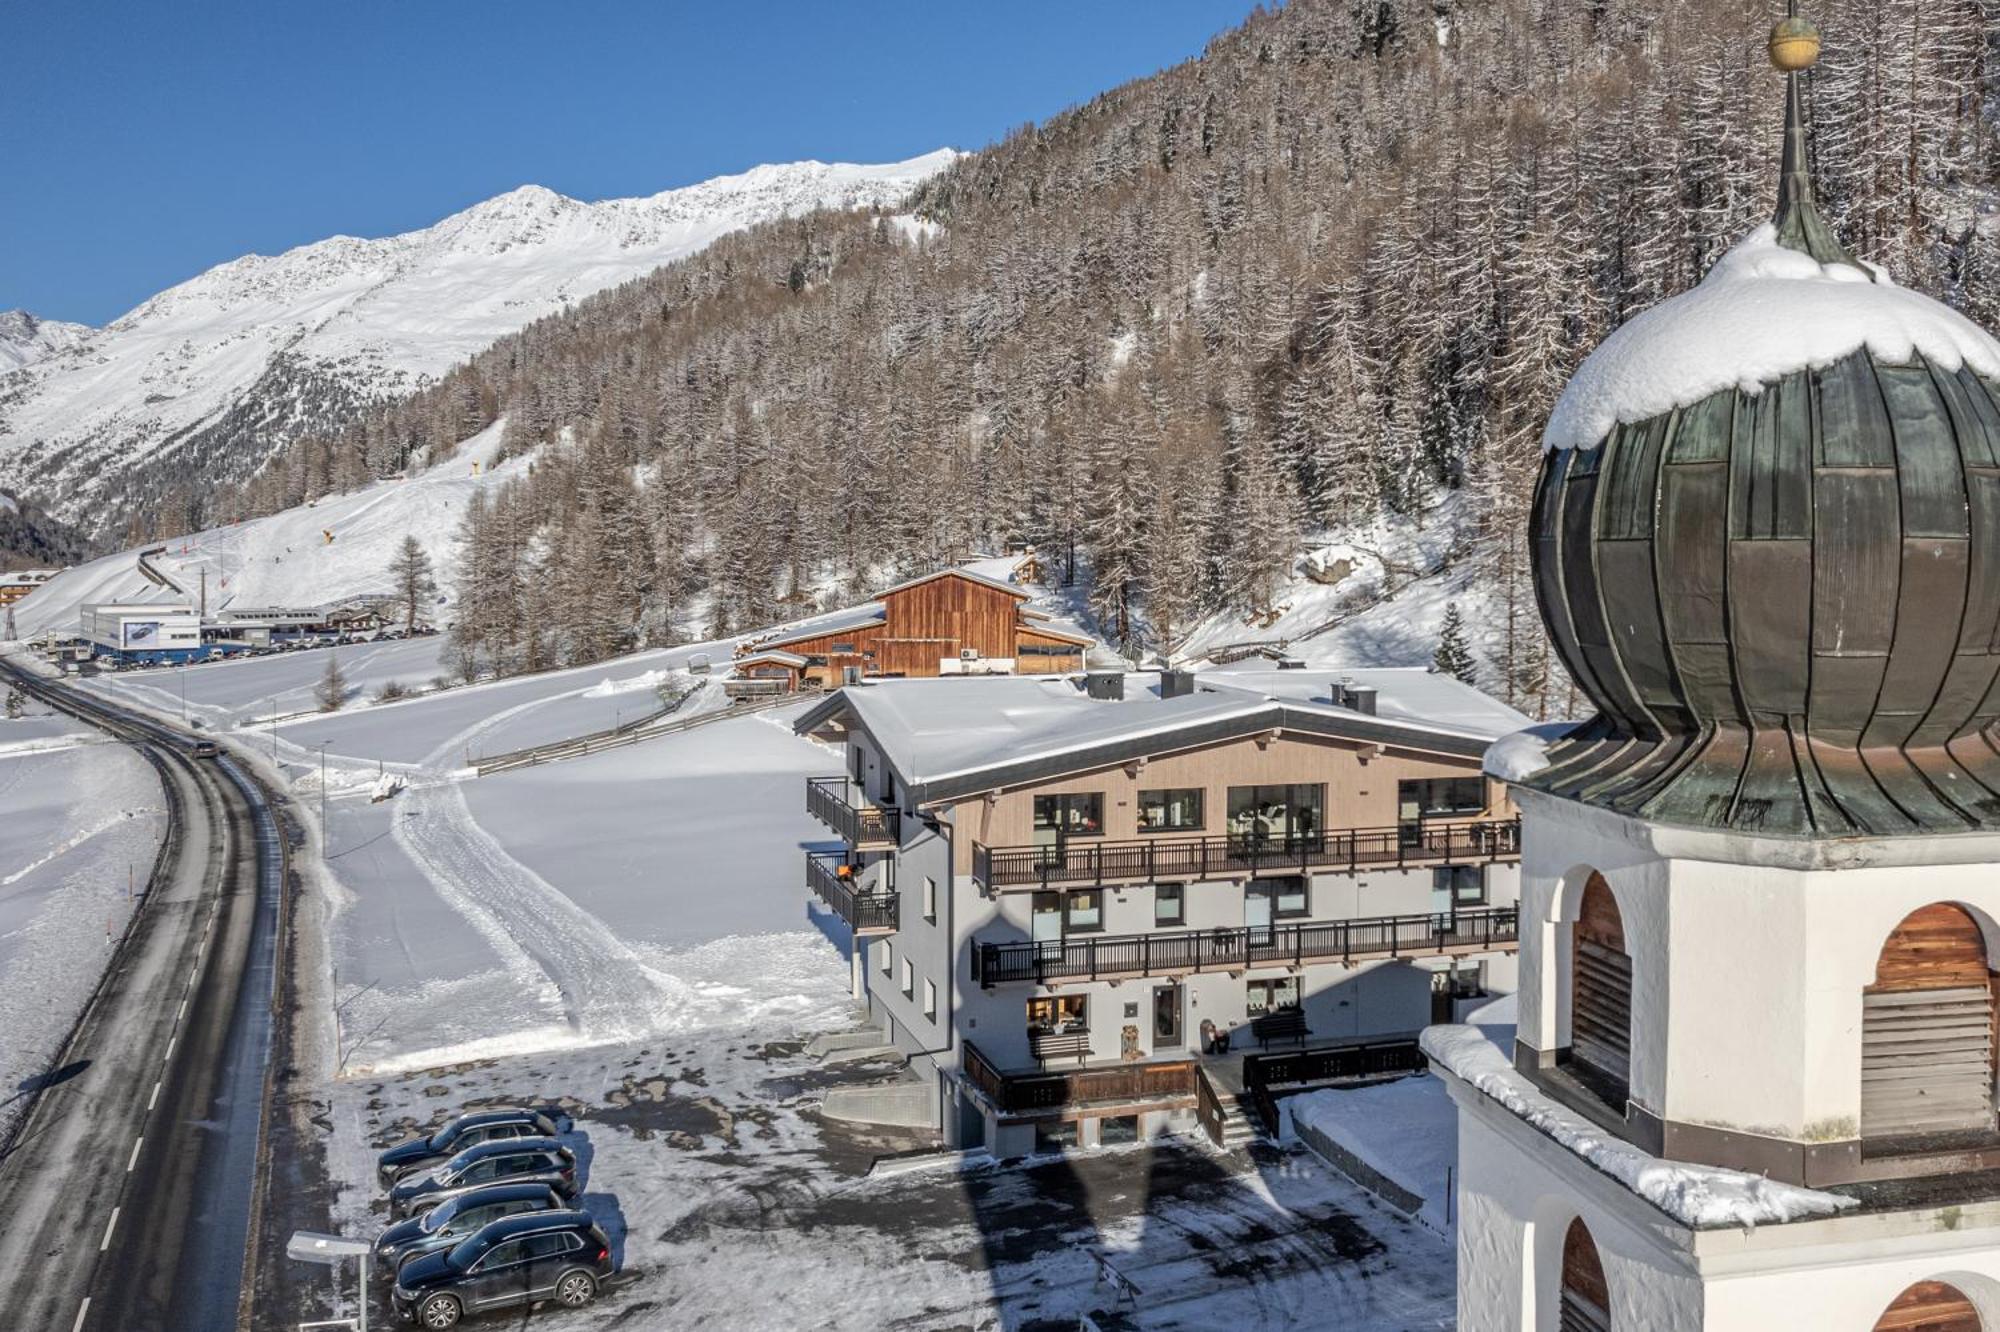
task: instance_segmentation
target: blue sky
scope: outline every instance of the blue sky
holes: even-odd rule
[[[585,199],[652,193],[771,160],[895,161],[944,145],[972,149],[1116,84],[1199,53],[1207,38],[1243,20],[1251,0],[821,0],[739,0],[735,3],[462,0],[0,0],[0,309],[20,307],[48,317],[104,323],[161,289],[247,251],[270,253],[336,233],[382,235],[419,227],[488,196],[531,181]]]

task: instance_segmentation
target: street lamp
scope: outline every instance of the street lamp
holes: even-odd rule
[[[358,1298],[359,1310],[357,1327],[359,1332],[366,1332],[368,1307],[368,1258],[371,1248],[370,1241],[312,1232],[301,1231],[292,1233],[287,1245],[287,1253],[293,1260],[335,1266],[344,1258],[357,1257],[360,1261]]]

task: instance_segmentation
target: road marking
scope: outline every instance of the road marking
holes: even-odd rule
[[[179,1004],[176,1021],[179,1022],[184,1018],[187,1004],[185,996]]]
[[[120,1207],[114,1206],[100,1245],[100,1252],[107,1251],[120,1211]]]
[[[154,1109],[161,1087],[161,1080],[156,1080],[153,1086],[149,1099],[147,1107],[148,1113]]]
[[[72,1327],[72,1332],[79,1332],[85,1322],[90,1302],[90,1297],[86,1296],[80,1305],[77,1317]]]
[[[143,1135],[140,1135],[135,1141],[125,1173],[129,1173],[134,1169],[143,1141]]]
[[[163,1062],[170,1063],[177,1043],[177,1036],[170,1038],[170,1039]]]

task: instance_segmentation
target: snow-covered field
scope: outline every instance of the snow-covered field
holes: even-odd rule
[[[134,750],[101,740],[96,733],[30,703],[26,717],[0,721],[0,1135],[10,1123],[25,1082],[43,1071],[85,1005],[109,954],[112,940],[123,930],[134,906],[128,885],[145,887],[166,823],[158,775]]]

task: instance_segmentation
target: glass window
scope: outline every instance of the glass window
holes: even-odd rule
[[[1230,787],[1228,793],[1228,830],[1232,838],[1249,846],[1284,845],[1294,846],[1317,839],[1324,834],[1324,786],[1316,783]]]
[[[1097,836],[1103,833],[1102,792],[1086,792],[1035,796],[1033,807],[1033,822],[1036,830],[1055,833],[1063,837]]]
[[[928,1019],[935,1020],[937,1016],[937,989],[934,982],[927,979],[924,983],[924,991],[923,1014]]]
[[[1281,918],[1305,916],[1309,911],[1308,881],[1301,875],[1272,880],[1274,916]]]
[[[1144,791],[1139,793],[1138,822],[1140,832],[1195,831],[1203,827],[1203,791],[1199,788],[1176,788]]]
[[[1099,1120],[1100,1144],[1107,1146],[1131,1144],[1138,1140],[1138,1117],[1134,1115],[1104,1117]]]
[[[1077,1145],[1077,1121],[1037,1121],[1035,1128],[1035,1151],[1037,1155],[1059,1154]]]
[[[522,1257],[522,1241],[508,1241],[496,1245],[490,1249],[478,1265],[480,1271],[492,1271],[519,1261]]]
[[[914,974],[912,962],[907,958],[902,961],[901,982],[901,988],[906,997],[914,997]]]
[[[1177,883],[1161,883],[1155,887],[1155,926],[1178,926],[1185,923],[1184,885]]]
[[[551,1257],[566,1252],[569,1247],[566,1236],[559,1234],[545,1234],[526,1238],[523,1242],[523,1252],[525,1257],[532,1259]]]
[[[1295,1009],[1299,1007],[1299,977],[1289,976],[1280,979],[1264,980],[1252,980],[1246,983],[1246,1017],[1255,1018],[1283,1009]]]
[[[845,654],[852,654],[856,651],[855,642],[835,642],[831,644],[831,652]]]
[[[1026,1000],[1027,1026],[1030,1033],[1087,1029],[1086,995],[1061,995]]]
[[[1484,778],[1474,776],[1407,780],[1399,782],[1399,818],[1404,821],[1427,817],[1479,814],[1485,810]]]
[[[1064,896],[1064,933],[1100,931],[1103,927],[1102,910],[1102,890],[1091,889],[1067,892]]]
[[[893,943],[885,940],[882,946],[882,971],[885,976],[892,975],[894,970]]]
[[[923,883],[922,914],[927,921],[935,923],[937,916],[937,885],[934,878],[926,876]]]
[[[1450,907],[1483,905],[1487,900],[1484,866],[1471,865],[1439,867],[1433,870],[1433,884],[1434,902],[1441,901]]]

